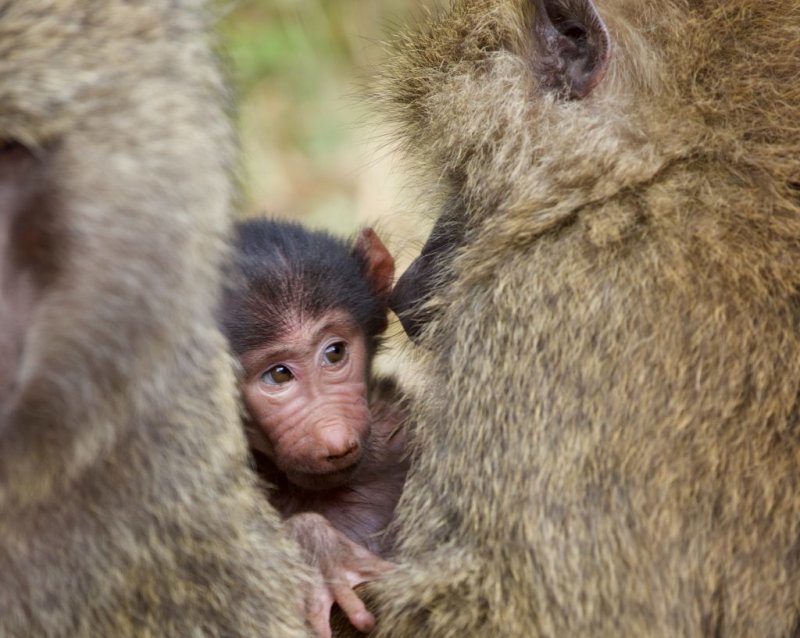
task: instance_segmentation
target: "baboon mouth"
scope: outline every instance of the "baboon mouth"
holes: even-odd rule
[[[309,472],[287,471],[286,474],[291,482],[303,488],[313,490],[325,490],[335,488],[345,484],[350,480],[357,470],[360,464],[360,460],[345,468],[328,472]]]

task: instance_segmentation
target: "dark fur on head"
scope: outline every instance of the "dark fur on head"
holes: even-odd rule
[[[340,309],[346,311],[366,336],[368,352],[373,355],[379,344],[379,335],[387,328],[386,303],[373,293],[366,275],[366,259],[345,240],[337,238],[326,232],[309,230],[297,223],[263,218],[246,220],[238,223],[235,230],[235,274],[225,296],[222,312],[224,329],[237,355],[281,337],[297,318],[317,318],[330,311]]]

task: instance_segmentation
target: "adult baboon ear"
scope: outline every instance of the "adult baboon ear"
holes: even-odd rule
[[[543,86],[570,99],[580,99],[586,97],[602,78],[607,68],[610,52],[610,39],[605,25],[601,19],[592,0],[531,0],[534,12],[532,27],[535,71]]]
[[[362,260],[364,275],[372,292],[382,300],[387,302],[392,289],[395,267],[394,259],[373,229],[368,227],[363,229],[359,232],[353,252]]]
[[[37,160],[31,152],[20,144],[0,141],[0,417],[11,390],[22,357],[24,337],[47,276],[53,250],[48,241],[47,220],[49,211],[42,196],[42,172]]]

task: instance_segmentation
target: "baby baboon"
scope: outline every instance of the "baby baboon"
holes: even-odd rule
[[[308,604],[309,618],[319,635],[330,635],[329,621],[331,605],[338,603],[355,627],[368,632],[375,621],[352,589],[386,571],[388,564],[381,559],[391,546],[386,532],[407,475],[405,401],[390,378],[375,379],[371,373],[372,360],[387,324],[388,300],[394,276],[394,260],[373,230],[363,228],[353,246],[324,232],[307,230],[296,223],[253,218],[236,225],[236,271],[222,306],[223,325],[243,369],[242,395],[250,417],[249,434],[261,474],[274,486],[268,496],[321,576]]]
[[[231,199],[232,132],[225,114],[227,98],[211,51],[210,16],[199,0],[33,2],[20,0],[0,4],[0,477],[0,636],[304,636],[301,589],[310,584],[296,547],[283,531],[279,518],[258,493],[240,426],[232,367],[213,317]]]
[[[415,165],[429,165],[446,204],[426,256],[398,286],[395,304],[426,345],[429,385],[416,414],[415,460],[398,507],[400,569],[368,588],[376,596],[377,636],[786,636],[797,632],[800,609],[800,403],[800,204],[796,187],[800,173],[799,9],[796,2],[748,0],[713,1],[571,0],[456,0],[450,9],[401,41],[387,89]],[[419,322],[418,290],[426,297],[424,326]]]

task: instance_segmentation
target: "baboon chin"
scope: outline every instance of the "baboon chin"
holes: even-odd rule
[[[382,93],[412,164],[428,168],[442,211],[429,243],[396,288],[391,302],[421,343],[423,372],[431,377],[415,411],[417,452],[398,509],[401,569],[371,587],[379,636],[627,636],[660,635],[780,636],[796,631],[800,594],[796,547],[800,526],[800,444],[796,436],[800,379],[800,205],[796,189],[800,143],[797,47],[800,13],[784,2],[646,2],[634,0],[460,0],[397,41]]]

